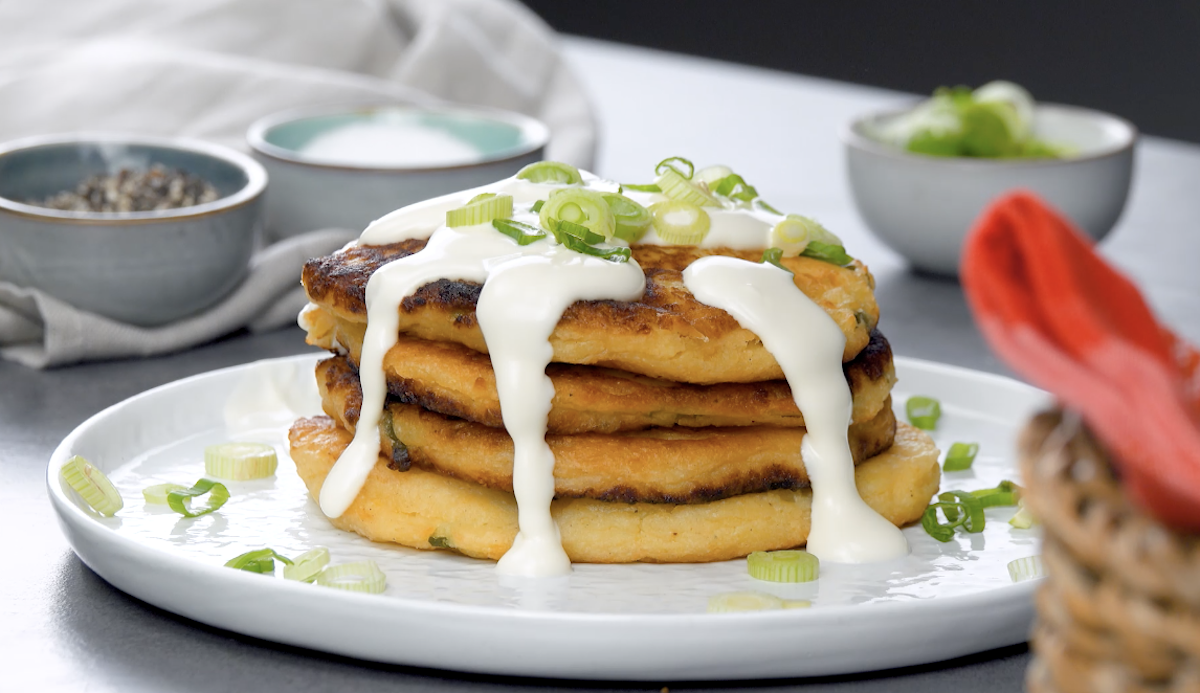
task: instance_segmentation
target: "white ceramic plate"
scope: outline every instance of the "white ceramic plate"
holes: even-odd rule
[[[312,370],[317,354],[228,368],[162,386],[109,408],[80,425],[54,452],[47,474],[50,497],[68,539],[84,562],[114,586],[154,605],[201,622],[267,640],[375,661],[484,673],[589,679],[702,680],[805,676],[867,671],[941,660],[1025,641],[1031,623],[1033,582],[1012,583],[1005,566],[1012,559],[1039,553],[1037,533],[1008,526],[1011,509],[990,509],[986,531],[939,545],[918,527],[905,530],[913,552],[903,560],[873,566],[823,566],[820,581],[804,586],[775,585],[748,578],[744,560],[702,565],[577,565],[572,576],[547,580],[502,580],[491,563],[442,552],[425,552],[372,543],[331,528],[306,493],[286,453],[286,428],[296,416],[320,412]],[[912,393],[940,398],[944,413],[935,436],[942,448],[957,440],[979,442],[982,450],[971,471],[944,474],[943,488],[984,488],[1015,476],[1013,442],[1020,424],[1050,401],[1043,392],[1003,377],[898,357],[897,407]],[[281,456],[274,479],[227,484],[234,497],[218,512],[191,520],[142,502],[141,488],[166,481],[190,484],[203,475],[202,449],[209,444],[233,439],[272,442]],[[383,595],[361,595],[224,568],[227,559],[264,545],[290,556],[317,545],[330,547],[335,562],[373,558],[389,577]],[[98,517],[58,480],[57,469],[72,454],[84,455],[110,476],[124,497],[126,507],[113,518]],[[706,614],[709,597],[732,591],[758,591],[812,603],[812,608],[730,614]]]

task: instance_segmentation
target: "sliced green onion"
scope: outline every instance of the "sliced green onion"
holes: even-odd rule
[[[1009,521],[1010,525],[1018,529],[1031,529],[1037,522],[1037,520],[1024,504],[1024,501],[1019,501],[1017,511]]]
[[[720,195],[745,202],[749,202],[758,197],[758,191],[752,186],[745,182],[741,175],[731,174],[716,182],[715,187],[710,185],[710,189]]]
[[[613,239],[616,224],[611,210],[601,193],[584,189],[569,189],[555,190],[539,213],[540,224],[555,233],[558,221],[565,221],[585,227],[593,233],[608,239]]]
[[[969,443],[955,442],[951,446],[946,456],[943,466],[943,471],[961,471],[969,469],[971,467],[979,449],[978,443]]]
[[[627,262],[631,257],[631,250],[627,247],[616,247],[605,249],[595,247],[586,243],[580,239],[568,234],[563,234],[559,237],[562,245],[569,249],[580,253],[605,259],[615,262]]]
[[[1013,582],[1019,582],[1027,580],[1040,578],[1045,576],[1045,572],[1041,556],[1037,555],[1015,559],[1007,564],[1008,571]]]
[[[782,264],[783,250],[775,247],[764,250],[761,261],[763,263],[769,263],[792,274],[794,274],[791,270]]]
[[[557,240],[561,243],[564,236],[570,236],[582,241],[586,244],[593,245],[604,242],[605,237],[599,234],[593,232],[587,227],[579,224],[564,220],[560,220],[556,221],[552,220],[554,234]]]
[[[936,426],[941,415],[940,402],[933,398],[926,396],[910,396],[906,402],[906,409],[907,417],[912,425],[923,430],[933,430]]]
[[[670,200],[652,204],[649,209],[657,236],[667,243],[681,245],[692,245],[699,244],[707,234],[711,223],[707,212],[697,205],[678,200]]]
[[[652,184],[621,184],[624,189],[640,192],[653,193],[662,193],[661,189],[658,185]]]
[[[572,185],[582,183],[582,178],[578,169],[565,163],[549,161],[543,161],[527,165],[518,172],[516,177],[536,183],[552,183]]]
[[[170,483],[164,483],[151,486],[143,489],[142,493],[146,503],[164,505],[168,503],[167,495],[172,491],[186,489],[186,487],[178,484]]]
[[[674,172],[685,179],[691,179],[695,170],[693,163],[689,160],[679,157],[671,157],[661,161],[655,168],[656,175],[662,175],[668,171]]]
[[[611,193],[603,193],[602,196],[609,206],[615,221],[614,235],[618,238],[633,243],[640,239],[651,225],[651,214],[647,208],[623,195]]]
[[[319,575],[330,562],[330,551],[324,547],[318,547],[302,554],[296,558],[292,564],[286,566],[282,572],[285,579],[311,583],[315,581]]]
[[[707,185],[710,190],[713,190],[718,182],[734,173],[728,166],[720,165],[713,165],[695,172],[691,179],[694,181]]]
[[[534,213],[538,213],[541,209],[545,203],[545,200],[536,200],[531,206],[531,211]]]
[[[801,255],[833,264],[842,267],[853,263],[854,258],[846,253],[844,247],[837,245],[826,244],[815,240],[810,242],[800,254]]]
[[[490,193],[484,193],[474,198],[465,206],[446,211],[446,225],[452,228],[476,225],[486,223],[498,218],[508,218],[512,216],[513,210],[513,199],[511,195],[497,195]]]
[[[123,501],[118,491],[104,473],[81,456],[77,455],[70,458],[60,469],[60,478],[79,495],[86,504],[102,516],[111,517],[123,508]]]
[[[980,499],[967,492],[959,491],[948,491],[938,494],[939,500],[946,504],[957,503],[958,508],[944,507],[943,511],[954,526],[960,526],[969,533],[978,533],[983,531],[986,521],[983,505]],[[959,510],[963,511],[959,522]]]
[[[511,219],[493,219],[492,224],[494,228],[515,240],[519,245],[523,246],[546,237],[546,232],[539,228]]]
[[[656,182],[661,189],[663,194],[672,199],[690,203],[697,206],[707,206],[720,207],[719,201],[711,195],[673,169],[666,169],[658,178]]]
[[[228,489],[222,484],[211,479],[201,478],[191,488],[172,491],[167,494],[168,504],[172,510],[186,517],[196,517],[213,512],[223,506],[230,497]],[[198,510],[193,510],[191,506],[191,499],[207,495],[206,504]]]
[[[757,198],[753,203],[756,207],[771,213],[782,216],[782,212],[781,212],[760,198]]]
[[[960,506],[956,503],[933,503],[926,508],[921,521],[922,526],[928,534],[938,541],[943,543],[951,541],[954,536],[954,527],[958,525],[953,521],[949,524],[942,524],[937,517],[937,511],[940,507],[944,512],[948,507]]]
[[[229,442],[205,447],[205,473],[210,476],[230,480],[251,480],[265,478],[274,474],[277,467],[277,456],[274,447],[266,444],[249,442]]]
[[[773,595],[756,592],[733,592],[716,595],[709,598],[707,610],[710,613],[724,613],[743,612],[784,609],[785,601]]]
[[[1018,504],[1022,491],[1021,487],[1009,480],[1004,480],[997,487],[972,491],[971,495],[975,497],[986,507],[1012,506]]]
[[[225,563],[225,567],[263,574],[274,573],[274,560],[278,560],[288,566],[294,565],[291,560],[269,548],[264,548],[239,555]]]
[[[386,576],[379,568],[375,562],[367,560],[328,567],[317,575],[316,583],[320,585],[349,591],[376,594],[383,592],[386,587]]]
[[[817,579],[819,571],[819,561],[817,557],[805,551],[797,550],[764,551],[752,552],[747,559],[748,572],[752,578],[766,581],[795,583],[800,582],[810,582]]]

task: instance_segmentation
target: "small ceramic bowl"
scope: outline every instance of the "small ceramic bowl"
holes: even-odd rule
[[[879,126],[905,113],[898,111],[870,115],[853,121],[843,133],[850,186],[857,208],[870,230],[919,270],[956,277],[964,237],[988,203],[1004,193],[1019,188],[1035,192],[1098,241],[1112,229],[1124,209],[1131,182],[1137,130],[1131,123],[1119,117],[1087,109],[1039,103],[1034,112],[1033,132],[1037,138],[1073,149],[1074,157],[1050,160],[982,159],[938,157],[907,152],[869,137]]]
[[[154,326],[172,322],[211,307],[233,289],[244,277],[262,225],[262,197],[268,180],[262,167],[249,157],[222,146],[195,140],[128,135],[82,133],[27,138],[0,145],[0,281],[39,289],[78,308],[133,325]],[[74,188],[91,175],[115,173],[122,169],[145,170],[156,164],[179,169],[210,182],[220,195],[216,201],[176,209],[121,213],[61,211],[27,203]]]
[[[331,226],[360,232],[372,221],[400,207],[436,196],[483,185],[512,175],[525,165],[541,160],[550,135],[547,126],[532,118],[504,111],[457,108],[434,109],[396,105],[353,108],[317,108],[288,111],[263,118],[250,127],[247,138],[254,155],[267,168],[272,182],[267,202],[268,234],[273,239]]]

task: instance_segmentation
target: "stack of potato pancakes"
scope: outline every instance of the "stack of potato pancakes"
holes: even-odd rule
[[[547,371],[555,390],[546,439],[556,458],[553,512],[568,556],[575,562],[693,562],[727,560],[753,552],[804,545],[810,526],[811,491],[800,451],[805,425],[778,364],[758,339],[725,312],[699,303],[684,286],[681,270],[703,255],[724,254],[758,262],[761,251],[704,250],[689,246],[633,246],[633,257],[644,270],[647,288],[639,301],[579,301],[566,310],[550,339],[555,356]],[[475,313],[480,284],[442,279],[425,286],[400,304],[399,342],[386,355],[384,368],[389,395],[380,427],[380,458],[355,502],[333,524],[369,538],[422,549],[441,548],[496,560],[510,548],[518,528],[513,485],[513,444],[503,425],[492,364]],[[890,345],[878,331],[872,276],[859,262],[843,268],[804,256],[782,261],[794,272],[796,285],[831,316],[846,335],[843,370],[854,396],[849,438],[859,491],[868,504],[897,526],[919,520],[939,482],[938,452],[927,435],[893,418],[890,394],[895,378]],[[327,416],[298,420],[290,431],[292,457],[313,498],[353,434],[361,406],[358,365],[366,324],[365,288],[370,275],[384,264],[422,250],[425,241],[411,240],[384,246],[353,246],[305,265],[303,282],[312,305],[303,316],[309,342],[337,354],[318,365],[316,375]]]

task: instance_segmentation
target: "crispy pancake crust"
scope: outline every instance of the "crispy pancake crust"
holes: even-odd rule
[[[606,502],[589,499],[555,500],[551,511],[560,528],[564,548],[572,562],[602,563],[653,562],[701,562],[729,560],[757,551],[790,548],[805,544],[810,525],[811,493],[807,490],[775,490],[693,505]],[[380,457],[355,501],[341,517],[330,520],[336,527],[357,533],[371,540],[391,542],[420,549],[434,548],[430,540],[469,556],[497,560],[509,549],[517,531],[517,508],[512,494],[415,468],[402,474],[388,468],[388,460]],[[893,447],[856,468],[856,482],[865,502],[899,527],[918,520],[938,487],[940,472],[937,449],[927,435],[901,422]],[[352,435],[326,416],[298,420],[290,430],[291,456],[313,499],[318,498],[323,480]]]
[[[808,487],[809,481],[800,454],[804,428],[751,427],[665,428],[610,434],[546,435],[546,440],[555,455],[555,497],[631,502],[702,503],[752,492]],[[388,404],[381,440],[382,451],[398,470],[415,467],[511,492],[514,451],[507,431],[427,411],[413,404]],[[357,376],[343,357],[334,357],[317,365],[317,378],[325,412],[352,432],[360,415],[361,397]],[[875,419],[850,426],[849,445],[856,462],[861,462],[892,446],[896,424],[889,401]]]
[[[695,385],[662,380],[607,368],[551,363],[545,371],[553,382],[555,393],[548,421],[548,432],[559,434],[630,431],[653,427],[755,426],[802,427],[803,417],[793,400],[787,381]],[[499,428],[504,427],[490,357],[455,343],[429,341],[403,336],[384,358],[389,394],[400,402],[411,403],[436,412]],[[852,422],[861,423],[878,416],[896,380],[890,345],[880,332],[874,330],[870,344],[843,368],[853,396]],[[335,319],[336,326],[320,340],[319,346],[333,350],[340,345],[356,366],[360,357],[364,324]]]
[[[730,314],[698,302],[684,286],[681,270],[697,258],[718,253],[758,262],[761,251],[704,250],[688,246],[635,246],[634,257],[645,271],[646,289],[640,301],[578,301],[566,310],[550,338],[556,362],[609,367],[662,379],[699,384],[783,380],[782,370],[755,334],[742,328]],[[870,333],[878,321],[878,308],[873,297],[873,278],[861,262],[845,268],[809,258],[785,258],[784,262],[795,274],[795,284],[828,313],[847,337],[842,361],[849,362],[868,345]],[[371,273],[386,263],[412,254],[424,248],[424,241],[412,240],[381,246],[353,246],[326,257],[309,260],[301,277],[310,300],[344,321],[366,323],[365,288]],[[482,286],[475,283],[445,279],[428,284],[400,304],[400,332],[426,340],[456,342],[482,353],[488,352],[474,312]],[[317,326],[309,332],[319,334],[329,326]]]

